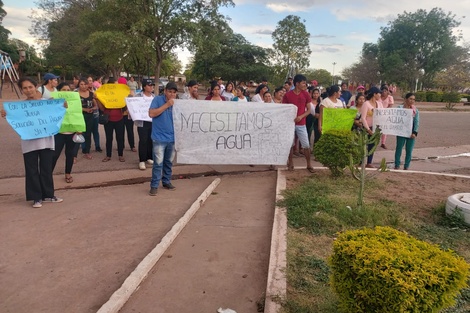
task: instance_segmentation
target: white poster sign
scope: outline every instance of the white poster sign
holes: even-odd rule
[[[286,165],[289,153],[293,143],[295,128],[294,120],[297,114],[297,108],[290,104],[276,104],[272,103],[208,101],[198,100],[176,100],[173,109],[173,116],[175,135],[175,141],[178,163],[191,164],[245,164]]]
[[[373,124],[373,131],[379,125],[383,134],[394,135],[404,137],[410,137],[412,133],[413,118],[412,113],[412,109],[394,108],[388,108],[384,109],[374,109]]]
[[[128,97],[124,100],[126,100],[126,104],[130,115],[133,121],[145,121],[152,122],[152,118],[149,117],[149,111],[150,105],[153,99],[154,98],[146,97]]]

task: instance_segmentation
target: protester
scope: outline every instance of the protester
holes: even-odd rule
[[[73,182],[73,178],[71,174],[74,162],[75,149],[78,144],[74,142],[74,132],[65,132],[63,133],[59,133],[54,136],[55,148],[52,170],[54,170],[57,162],[65,145],[65,180],[68,184]],[[70,86],[66,83],[62,83],[57,86],[59,91],[71,91]]]
[[[42,207],[43,202],[55,203],[59,203],[64,200],[54,195],[53,169],[54,149],[55,149],[54,136],[46,137],[28,140],[21,140],[21,144],[23,155],[25,170],[25,178],[26,200],[33,201],[33,208],[38,208]],[[47,99],[42,97],[41,93],[37,91],[37,82],[29,78],[22,78],[18,80],[18,85],[27,100],[34,100]],[[5,110],[1,109],[1,116],[5,118],[7,114]]]
[[[209,95],[205,98],[205,100],[218,101],[226,101],[226,99],[222,96],[221,95],[221,89],[220,85],[216,82],[212,82],[210,89]]]
[[[356,88],[356,95],[354,95],[352,96],[347,104],[347,108],[349,108],[356,105],[355,104],[356,98],[359,93],[364,95],[365,93],[365,87],[361,85]]]
[[[351,109],[356,109],[357,111],[353,126],[353,130],[357,130],[362,129],[363,126],[361,120],[361,111],[362,107],[366,100],[365,95],[361,93],[359,93],[354,97],[356,97],[355,106],[352,106]]]
[[[130,89],[130,95],[133,96],[136,94],[136,90],[138,89],[138,84],[134,77],[132,75],[129,80],[130,81],[126,81],[127,84]]]
[[[106,157],[101,162],[106,162],[110,161],[112,156],[113,136],[114,131],[116,135],[117,146],[118,150],[118,157],[120,162],[125,162],[125,158],[123,157],[124,143],[124,123],[123,118],[122,109],[107,109],[99,100],[98,102],[99,108],[103,113],[108,115],[108,122],[104,126],[106,137]],[[115,79],[111,76],[108,81],[108,84],[112,84],[115,83]]]
[[[382,103],[380,100],[381,94],[381,90],[375,86],[370,88],[366,97],[366,102],[362,106],[361,111],[360,109],[361,115],[361,121],[364,127],[369,134],[370,137],[373,133],[372,129],[373,115],[373,111],[377,108],[382,108]],[[373,154],[368,155],[366,167],[371,168],[375,168],[372,164],[373,158]],[[369,143],[368,148],[368,152],[372,149],[374,145]]]
[[[152,119],[152,127],[153,155],[153,164],[149,195],[156,197],[161,180],[163,188],[170,190],[176,189],[171,183],[172,171],[172,163],[175,155],[174,144],[173,109],[174,99],[176,99],[177,90],[177,85],[173,82],[169,82],[165,88],[164,95],[156,96],[152,101],[149,111],[149,115]]]
[[[199,100],[199,84],[194,80],[190,80],[187,85],[188,91],[182,95],[181,99],[188,100]]]
[[[307,164],[307,170],[313,174],[313,167],[311,166],[310,153],[310,148],[306,126],[306,116],[311,113],[312,100],[306,89],[307,88],[306,81],[306,77],[300,74],[295,75],[293,82],[294,89],[286,93],[283,98],[283,103],[292,104],[297,105],[297,117],[294,119],[295,123],[295,132],[299,139],[301,146],[304,150],[304,154]],[[292,171],[294,167],[293,162],[293,154],[294,150],[292,146],[290,151],[288,163],[288,169]]]
[[[93,114],[93,119],[91,125],[92,138],[93,138],[95,146],[95,151],[98,152],[102,152],[100,145],[99,123],[99,110],[97,105],[96,104],[96,109],[94,109]],[[95,91],[100,87],[96,87],[96,81],[94,81],[92,76],[88,76],[87,78],[89,91],[93,92],[95,98]],[[86,142],[85,144],[84,142],[81,146],[83,151],[85,147]],[[101,83],[97,83],[100,85],[101,87]],[[90,142],[90,148],[91,146],[91,140]]]
[[[57,76],[51,73],[46,73],[43,78],[44,82],[43,83],[37,90],[41,93],[41,97],[45,99],[50,99],[52,98],[51,94],[52,92],[56,92],[57,90],[56,88],[58,84],[58,80],[59,76]]]
[[[323,113],[324,108],[344,108],[344,106],[343,102],[339,99],[341,94],[340,87],[336,85],[331,85],[327,90],[327,97],[322,100],[320,104],[320,110],[318,122],[318,129],[320,133],[322,133]]]
[[[314,138],[313,143],[316,143],[319,139],[321,135],[319,131],[318,130],[318,122],[321,98],[320,97],[320,91],[319,89],[314,87],[311,92],[311,96],[313,104],[311,108],[312,110],[311,114],[307,117],[307,125],[308,137],[311,143],[311,140],[312,130],[314,134]]]
[[[220,76],[217,80],[217,84],[219,85],[220,89],[220,95],[222,95],[222,94],[225,90],[225,84],[224,86],[223,81],[221,77]]]
[[[242,86],[238,86],[236,89],[236,95],[232,100],[232,101],[243,102],[248,102],[250,101],[248,97],[245,96],[245,88]]]
[[[383,85],[382,84],[381,89],[382,92],[380,101],[381,100],[383,108],[390,108],[393,106],[394,102],[393,96],[390,94],[389,89],[387,85]],[[386,149],[387,149],[386,145],[386,140],[387,136],[384,134],[382,134],[381,137],[381,148]]]
[[[235,95],[234,94],[234,84],[231,82],[227,82],[226,88],[225,89],[221,94],[226,100],[227,101],[232,101]]]
[[[146,170],[146,161],[149,165],[153,165],[153,152],[152,154],[153,145],[151,136],[152,128],[152,122],[144,121],[136,121],[138,135],[139,137],[138,149],[139,155],[139,170]],[[136,94],[136,97],[142,97],[148,99],[153,99],[155,95],[154,94],[154,84],[153,80],[149,79],[143,79],[142,82],[142,92]]]
[[[405,156],[404,169],[408,170],[412,158],[412,154],[416,138],[418,134],[419,126],[419,112],[415,104],[415,93],[407,93],[405,96],[405,100],[404,104],[398,106],[398,108],[412,109],[413,119],[412,132],[410,137],[406,137],[396,136],[395,165],[395,169],[399,169],[401,162],[401,156],[404,145],[405,147]]]
[[[280,87],[275,88],[274,92],[273,101],[275,103],[282,103],[282,100],[284,95],[286,91],[285,91],[284,87],[280,86]]]
[[[134,126],[134,122],[130,119],[127,107],[124,107],[122,110],[123,121],[124,125],[124,137],[127,130],[127,137],[131,152],[136,152],[137,150],[135,147]],[[126,84],[129,86],[128,82],[127,82],[126,78],[125,78],[121,76],[118,80],[118,84]],[[130,96],[134,96],[132,95],[136,94],[131,91],[129,95]],[[136,84],[138,83],[134,81],[135,85]]]
[[[341,85],[341,97],[346,105],[347,104],[348,104],[352,96],[351,92],[348,89],[348,84],[345,82],[344,81]]]
[[[268,92],[266,92],[265,94],[264,92],[263,99],[266,104],[267,103],[273,103],[272,95]]]
[[[256,94],[252,97],[251,101],[254,102],[264,102],[263,100],[263,96],[265,92],[268,92],[268,88],[266,85],[262,84],[261,84],[256,88],[255,93]]]
[[[83,134],[85,141],[84,145],[82,145],[82,152],[85,159],[92,160],[92,155],[90,154],[91,146],[91,137],[93,129],[93,124],[94,112],[98,108],[94,93],[89,90],[89,84],[86,78],[81,78],[79,81],[79,87],[78,91],[82,105],[82,110],[83,116],[85,120],[86,130]]]

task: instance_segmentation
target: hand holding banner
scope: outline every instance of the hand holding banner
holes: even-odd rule
[[[21,139],[26,140],[41,138],[50,136],[58,133],[66,110],[64,106],[64,99],[53,99],[49,100],[32,100],[13,102],[4,102],[4,109],[7,113],[6,118],[8,122],[16,132],[20,135]]]
[[[150,118],[149,114],[149,110],[151,102],[152,102],[153,98],[145,97],[129,97],[125,99],[128,110],[132,120],[137,121],[145,121],[152,122],[152,118]]]
[[[125,102],[125,98],[129,96],[130,92],[130,88],[126,85],[122,84],[103,84],[95,93],[99,101],[108,109],[119,109],[125,107],[126,103]]]
[[[80,97],[78,92],[66,92],[52,92],[51,94],[54,99],[64,99],[67,103],[67,108],[59,133],[70,132],[86,132],[86,127],[82,111],[82,107]]]
[[[351,130],[355,118],[358,110],[351,109],[329,108],[323,108],[322,132],[325,133],[331,130]]]

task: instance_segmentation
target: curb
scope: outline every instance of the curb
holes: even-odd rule
[[[155,265],[161,257],[198,210],[204,203],[211,194],[214,189],[218,186],[221,180],[220,178],[216,178],[203,192],[190,207],[186,212],[163,238],[159,244],[142,260],[136,268],[126,279],[120,288],[114,292],[108,301],[101,306],[97,313],[117,313],[122,308],[139,286],[145,279],[150,271]]]
[[[285,270],[287,266],[287,260],[286,256],[287,248],[287,221],[286,208],[275,205],[275,210],[272,232],[267,284],[264,311],[266,313],[274,313],[279,312],[281,308],[281,304],[279,300],[285,299],[286,295],[287,283]],[[278,169],[277,173],[276,194],[276,203],[283,198],[282,193],[286,188],[286,177],[282,169]]]

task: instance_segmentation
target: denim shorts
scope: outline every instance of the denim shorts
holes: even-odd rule
[[[309,149],[310,147],[307,130],[306,125],[296,125],[295,128],[295,132],[297,136],[298,137],[302,148],[306,149],[307,148]]]

